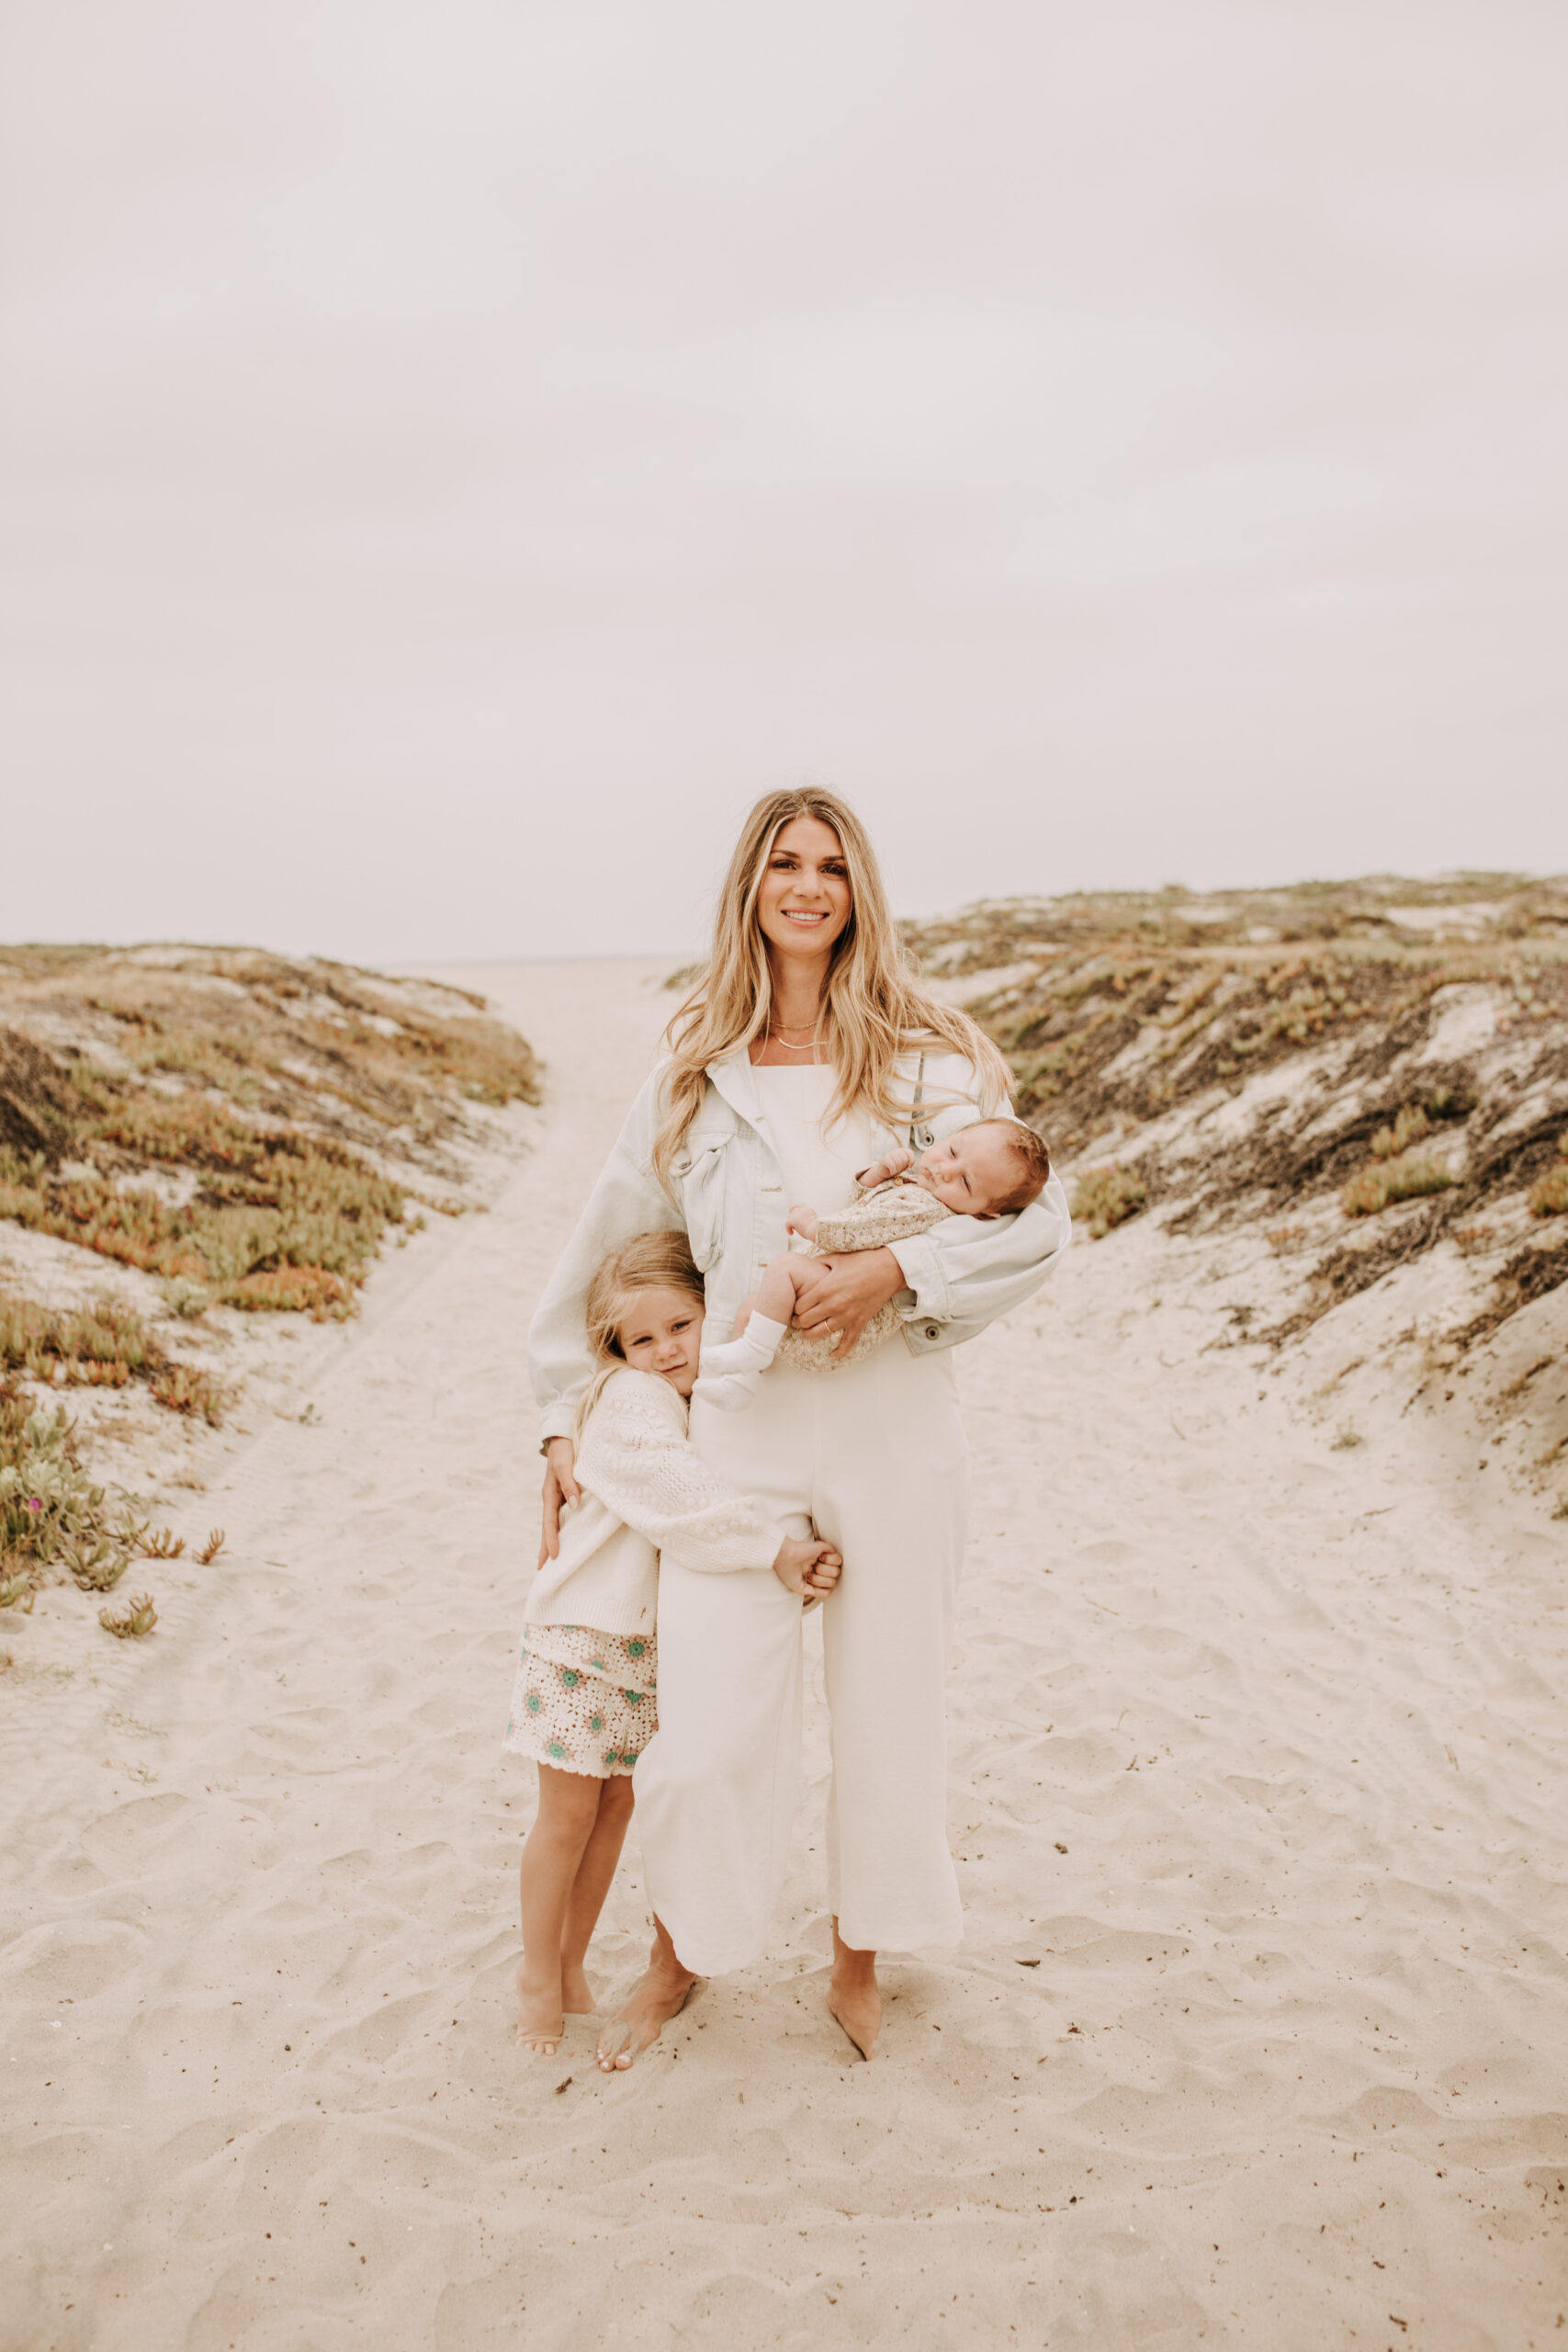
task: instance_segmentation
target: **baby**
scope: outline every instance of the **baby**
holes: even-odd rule
[[[840,1212],[822,1215],[804,1204],[790,1209],[786,1229],[811,1243],[814,1256],[876,1249],[921,1234],[952,1214],[988,1219],[1021,1210],[1038,1197],[1051,1173],[1048,1148],[1036,1131],[1011,1119],[998,1118],[971,1124],[929,1148],[917,1160],[909,1150],[897,1148],[856,1177],[861,1197]],[[833,1356],[841,1335],[836,1330],[810,1335],[789,1329],[808,1261],[801,1255],[784,1254],[771,1261],[755,1294],[741,1305],[730,1342],[704,1343],[694,1396],[726,1410],[743,1410],[755,1394],[758,1377],[776,1358],[815,1371],[836,1370],[872,1352],[896,1327],[899,1318],[891,1301],[880,1307],[845,1357]]]

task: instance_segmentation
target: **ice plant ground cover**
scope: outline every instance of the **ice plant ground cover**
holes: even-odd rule
[[[1568,1276],[1568,1237],[1551,1222],[1568,1204],[1562,1137],[1568,1111],[1568,882],[1483,874],[1421,884],[1392,877],[1201,897],[1181,890],[988,902],[907,931],[922,967],[944,981],[1001,1046],[1014,1071],[1020,1110],[1047,1135],[1061,1167],[1076,1173],[1086,1222],[1100,1236],[1133,1214],[1160,1211],[1168,1230],[1196,1232],[1318,1208],[1312,1306],[1327,1308],[1463,1230],[1487,1244],[1493,1295],[1477,1318],[1499,1320]]]
[[[1321,1359],[1366,1363],[1406,1399],[1420,1395],[1440,1411],[1456,1381],[1495,1365],[1497,1417],[1529,1422],[1529,1474],[1548,1485],[1558,1476],[1568,1424],[1557,1397],[1568,1332],[1568,880],[1483,874],[1416,882],[1390,876],[1260,891],[1114,893],[987,902],[905,930],[920,966],[997,1039],[1013,1069],[1019,1108],[1049,1139],[1086,1241],[1123,1250],[1145,1229],[1224,1270],[1232,1342],[1280,1351],[1311,1338]]]
[[[460,990],[235,949],[0,949],[0,1215],[238,1307],[344,1313],[386,1230],[413,1202],[444,1206],[455,1176],[449,1152],[475,1107],[537,1100],[537,1076],[527,1043]]]
[[[118,950],[88,947],[0,947],[0,1609],[27,1611],[46,1585],[107,1592],[134,1557],[171,1558],[184,1546],[87,1473],[108,1432],[100,1408],[216,1425],[243,1386],[198,1358],[233,1354],[235,1318],[346,1317],[384,1241],[408,1238],[429,1209],[459,1213],[469,1159],[489,1147],[508,1105],[538,1100],[537,1070],[526,1041],[461,989],[245,950],[160,946]],[[155,1622],[136,1605],[107,1631],[146,1633]],[[90,1419],[79,1427],[62,1409],[65,1396]]]

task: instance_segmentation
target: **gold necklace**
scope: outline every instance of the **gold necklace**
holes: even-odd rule
[[[766,1033],[768,1039],[778,1043],[784,1051],[797,1054],[815,1053],[819,1040],[821,1019],[819,1015],[809,1039],[803,1045],[791,1044],[780,1026],[770,1022]],[[788,1024],[793,1027],[804,1024]]]

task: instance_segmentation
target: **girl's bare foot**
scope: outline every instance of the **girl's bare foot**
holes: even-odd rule
[[[865,2061],[874,2059],[882,2024],[882,2002],[875,1974],[875,1953],[872,1951],[855,1951],[841,1942],[836,1918],[833,1923],[834,1959],[827,1997],[828,2010]]]
[[[666,1930],[656,1920],[656,1937],[648,1966],[615,2020],[602,2032],[598,2046],[599,2064],[604,2072],[629,2069],[637,2054],[657,2041],[664,2023],[679,2013],[698,1979],[679,1962]]]
[[[522,2047],[536,2055],[554,2056],[564,2031],[562,1988],[558,1975],[547,1984],[527,1980],[525,1961],[517,1969],[518,2018],[518,2041]]]
[[[570,2015],[592,2015],[597,2006],[581,1962],[563,1959],[561,1964],[561,2007],[564,2013]]]

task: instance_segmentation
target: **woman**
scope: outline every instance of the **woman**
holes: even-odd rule
[[[683,1228],[705,1281],[709,1317],[719,1333],[784,1239],[786,1206],[801,1200],[826,1213],[850,1201],[855,1172],[897,1141],[919,1149],[1006,1102],[1006,1065],[972,1021],[924,994],[906,967],[869,841],[851,810],[832,794],[806,791],[770,794],[751,810],[726,876],[709,964],[667,1032],[671,1056],[642,1090],[536,1315],[529,1341],[546,1452],[544,1555],[555,1554],[560,1502],[577,1499],[568,1430],[591,1367],[583,1321],[584,1285],[604,1251],[640,1229]],[[1038,1203],[985,1226],[960,1217],[898,1247],[817,1261],[796,1307],[798,1329],[839,1332],[846,1354],[878,1307],[895,1300],[904,1330],[863,1361],[824,1374],[776,1364],[746,1415],[693,1410],[692,1439],[709,1464],[795,1534],[816,1529],[847,1563],[823,1625],[834,1765],[827,1817],[834,1958],[827,2005],[852,2041],[869,2059],[881,2026],[875,1950],[951,1945],[961,1937],[960,1899],[945,1838],[944,1682],[965,1518],[967,1459],[949,1350],[1032,1294],[1068,1242],[1071,1219],[1055,1177]],[[659,1601],[660,1729],[637,1766],[637,1809],[657,1933],[649,1970],[600,2048],[602,2064],[626,2064],[680,2007],[696,1976],[742,1966],[761,1952],[784,1863],[798,1779],[802,1612],[770,1571],[704,1577],[664,1563]]]

